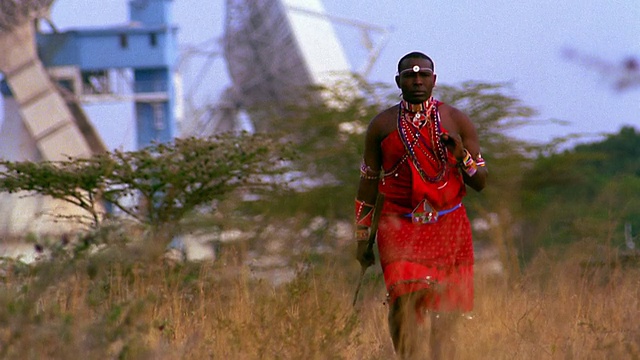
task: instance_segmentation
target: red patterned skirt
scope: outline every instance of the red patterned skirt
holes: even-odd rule
[[[473,309],[473,249],[471,227],[465,210],[463,206],[458,209],[440,217],[435,224],[413,224],[410,218],[392,214],[382,214],[378,227],[377,240],[380,258],[391,305],[398,297],[415,291],[428,290],[424,299],[424,308],[436,311],[456,311],[467,312]]]

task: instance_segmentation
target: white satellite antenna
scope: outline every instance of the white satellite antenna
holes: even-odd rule
[[[384,28],[346,18],[328,15],[320,0],[226,0],[225,32],[221,42],[222,49],[215,47],[206,53],[215,56],[207,58],[208,63],[221,54],[224,58],[232,83],[215,105],[207,107],[204,111],[194,112],[193,108],[186,111],[194,115],[186,116],[199,122],[191,131],[200,134],[238,128],[238,118],[242,119],[242,110],[266,107],[276,109],[301,100],[301,93],[315,85],[332,85],[334,81],[354,73],[334,28],[336,23],[357,28],[363,34],[364,46],[369,55],[366,63],[359,72],[363,77],[367,76],[387,40],[388,30]],[[382,40],[374,44],[373,33],[382,35]],[[187,56],[198,53],[188,48]]]
[[[53,161],[66,160],[68,156],[75,157],[86,157],[106,149],[78,104],[67,103],[54,84],[37,54],[35,39],[35,24],[38,19],[48,17],[53,0],[32,0],[28,1],[0,0],[0,70],[3,74],[13,96],[11,100],[4,103],[5,108],[14,109],[15,116],[6,116],[0,130],[0,158],[12,161],[29,160],[33,161],[48,160]],[[20,194],[0,194],[0,231],[9,232],[19,232],[31,230],[35,227],[50,227],[37,219],[39,213],[52,212],[59,214],[71,214],[77,212],[64,202],[42,197],[23,198]],[[57,229],[62,230],[61,225],[56,225]]]

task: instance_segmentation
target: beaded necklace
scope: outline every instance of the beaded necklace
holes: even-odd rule
[[[439,182],[443,179],[447,169],[447,151],[440,139],[442,132],[440,118],[436,101],[431,97],[429,101],[422,104],[410,104],[403,100],[399,107],[398,123],[397,126],[401,140],[406,150],[406,154],[401,160],[401,162],[405,160],[407,155],[411,159],[419,174],[423,181],[433,183]],[[437,170],[435,175],[431,176],[422,168],[416,155],[416,148],[431,161],[435,164]],[[421,106],[411,120],[409,114],[415,105],[421,105]],[[420,130],[426,126],[427,128],[429,140],[422,136]],[[425,111],[424,120],[421,120]]]

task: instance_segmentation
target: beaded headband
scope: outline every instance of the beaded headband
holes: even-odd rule
[[[411,73],[426,72],[428,77],[429,76],[434,74],[434,73],[433,69],[425,67],[421,67],[417,65],[416,65],[411,68],[405,69],[396,74],[399,76],[402,76],[406,74]]]

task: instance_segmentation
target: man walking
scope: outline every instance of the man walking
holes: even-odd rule
[[[402,94],[401,102],[383,111],[373,118],[368,127],[365,138],[365,147],[355,205],[357,259],[364,268],[375,263],[374,255],[368,243],[377,192],[385,194],[377,229],[377,243],[388,294],[390,332],[396,352],[401,358],[420,358],[418,350],[423,341],[417,334],[422,324],[429,320],[430,326],[429,347],[432,359],[452,358],[455,349],[452,338],[455,329],[456,319],[473,308],[473,252],[470,223],[462,200],[466,193],[466,185],[479,192],[485,187],[487,173],[475,127],[469,118],[459,110],[433,98],[432,93],[436,80],[433,60],[423,53],[413,51],[400,59],[395,81]]]

